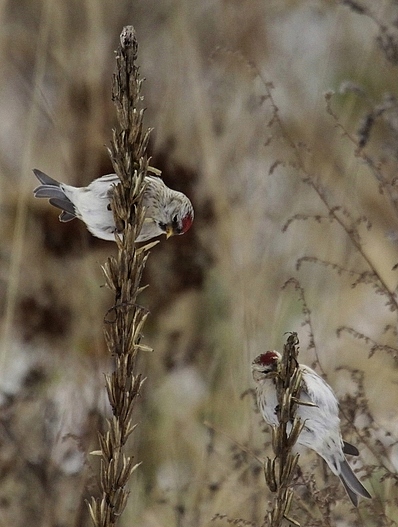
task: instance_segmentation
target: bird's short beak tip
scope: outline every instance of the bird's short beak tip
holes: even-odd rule
[[[173,231],[172,227],[167,227],[166,231],[165,235],[166,233],[166,239],[168,239],[174,235],[174,231]]]

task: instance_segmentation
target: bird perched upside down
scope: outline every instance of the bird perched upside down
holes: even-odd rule
[[[340,420],[338,416],[338,402],[334,393],[331,388],[315,371],[308,367],[300,364],[299,368],[302,374],[302,383],[300,397],[300,401],[310,405],[298,404],[296,415],[304,425],[296,443],[313,450],[325,460],[332,472],[340,478],[354,506],[358,506],[358,496],[372,498],[368,492],[360,482],[349,465],[344,454],[359,455],[357,448],[343,441],[340,431]],[[256,357],[252,363],[252,369],[253,377],[257,385],[256,390],[258,407],[265,421],[271,425],[278,425],[277,408],[278,404],[275,380],[281,360],[281,355],[275,351],[269,351]]]
[[[58,182],[35,168],[33,172],[42,184],[34,190],[34,196],[38,198],[48,198],[52,205],[62,210],[59,218],[61,222],[68,222],[77,217],[85,223],[88,229],[94,236],[106,240],[114,241],[116,230],[111,205],[111,201],[113,189],[120,181],[116,174],[109,174],[96,179],[86,187],[76,187]],[[164,233],[167,237],[184,234],[192,225],[194,214],[191,202],[183,193],[171,189],[166,186],[160,177],[147,175],[144,180],[146,185],[143,197],[143,204],[145,208],[145,220],[141,231],[135,242],[147,241]]]

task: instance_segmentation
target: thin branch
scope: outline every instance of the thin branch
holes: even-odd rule
[[[339,215],[338,212],[340,208],[331,206],[320,186],[315,182],[315,178],[306,170],[304,162],[302,158],[300,147],[294,142],[279,116],[279,110],[272,96],[272,85],[264,79],[261,73],[255,65],[251,63],[251,65],[263,83],[266,93],[267,100],[269,100],[273,113],[273,122],[277,122],[283,136],[295,154],[296,160],[295,166],[304,174],[302,181],[307,184],[314,190],[332,218],[340,225],[350,239],[352,243],[364,260],[368,266],[374,273],[381,286],[380,290],[388,299],[387,305],[393,310],[398,310],[398,301],[394,292],[390,289],[380,273],[376,270],[374,265],[364,250],[360,242],[357,230],[355,225],[347,225]],[[342,129],[345,135],[347,135],[346,131],[341,125],[332,111],[329,104],[327,109],[329,114],[335,119],[337,123]],[[357,142],[353,138],[349,136],[350,140],[358,146]],[[366,159],[375,170],[374,164],[370,162],[371,160]],[[330,96],[327,95],[325,99],[330,100]]]

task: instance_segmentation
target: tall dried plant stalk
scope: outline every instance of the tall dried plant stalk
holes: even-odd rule
[[[301,372],[299,371],[297,358],[299,349],[297,333],[291,333],[284,346],[281,363],[276,380],[276,385],[278,405],[277,412],[279,424],[272,427],[272,447],[275,455],[273,459],[267,458],[265,465],[265,476],[267,484],[271,491],[276,493],[272,509],[268,514],[268,522],[271,527],[279,527],[284,519],[298,526],[300,524],[289,517],[289,513],[293,496],[292,482],[297,466],[299,454],[293,454],[292,449],[298,438],[303,426],[299,418],[295,416],[300,393],[301,381]],[[292,425],[289,434],[287,428]]]
[[[94,453],[102,457],[99,482],[103,497],[98,499],[92,498],[88,507],[95,527],[115,526],[125,508],[128,497],[127,482],[139,464],[134,463],[134,458],[125,454],[126,442],[136,426],[132,424],[132,413],[144,380],[136,370],[136,359],[140,350],[151,350],[141,343],[142,331],[148,313],[146,309],[137,304],[137,297],[143,289],[140,285],[144,267],[153,243],[137,248],[134,242],[141,229],[144,219],[144,211],[142,200],[145,184],[144,179],[148,169],[147,146],[151,129],[144,130],[141,88],[142,83],[136,63],[138,46],[133,26],[125,26],[122,31],[116,57],[116,72],[113,77],[112,97],[117,110],[118,126],[114,131],[109,152],[116,173],[122,182],[115,187],[112,202],[112,208],[118,233],[116,240],[118,251],[117,257],[109,257],[103,268],[107,286],[113,291],[115,300],[105,319],[105,337],[109,351],[115,360],[115,368],[112,374],[105,376],[107,392],[114,416],[107,421],[108,431],[99,434],[100,449]]]

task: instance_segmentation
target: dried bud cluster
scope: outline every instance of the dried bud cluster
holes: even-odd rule
[[[290,333],[284,348],[281,362],[275,379],[278,403],[278,414],[279,426],[272,426],[272,446],[275,456],[272,460],[267,458],[264,469],[267,484],[271,491],[276,493],[272,511],[268,513],[269,524],[273,527],[280,526],[284,518],[298,526],[297,522],[289,517],[289,512],[293,496],[291,485],[298,462],[299,455],[291,452],[303,427],[303,423],[295,415],[300,393],[301,379],[301,372],[299,371],[297,358],[299,341],[296,333]],[[288,423],[293,423],[290,433],[287,433]]]
[[[105,319],[105,336],[108,348],[115,360],[115,371],[106,377],[106,387],[113,414],[112,419],[108,421],[108,431],[99,434],[100,450],[92,453],[101,456],[100,486],[103,497],[97,500],[93,498],[89,505],[91,517],[96,527],[114,526],[125,508],[128,496],[127,482],[138,465],[123,452],[127,440],[136,427],[132,423],[132,413],[143,382],[141,375],[136,372],[136,358],[140,350],[151,350],[141,343],[143,326],[148,314],[146,309],[137,304],[137,297],[142,290],[140,283],[149,250],[157,241],[136,249],[134,241],[141,230],[144,219],[142,200],[148,164],[146,153],[150,130],[143,131],[143,109],[138,109],[142,99],[140,93],[142,81],[135,63],[137,56],[137,44],[134,28],[127,25],[122,31],[116,57],[117,70],[113,78],[112,97],[116,107],[119,126],[113,133],[113,139],[109,150],[114,169],[121,182],[114,190],[112,208],[116,225],[121,233],[117,238],[118,258],[109,257],[103,268],[107,286],[114,292],[115,300]]]

